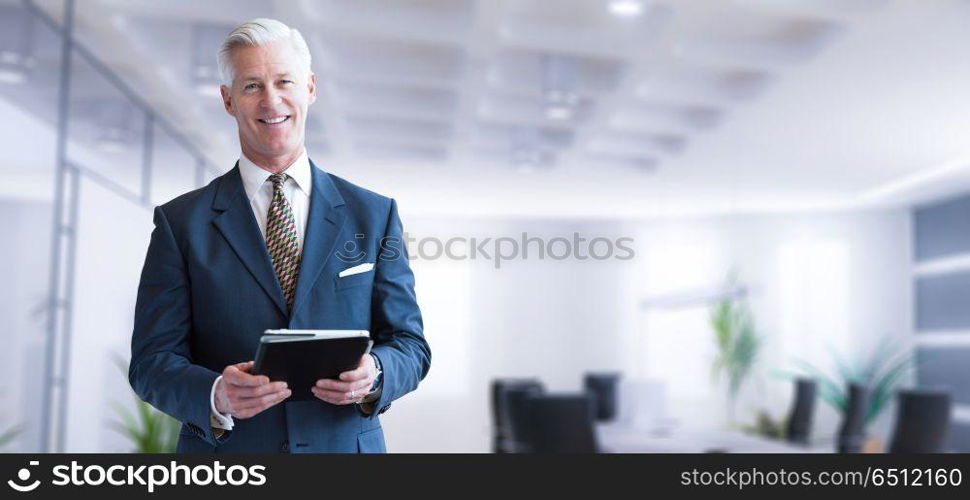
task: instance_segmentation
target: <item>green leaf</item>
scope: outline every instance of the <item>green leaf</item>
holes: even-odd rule
[[[847,407],[847,389],[849,384],[856,383],[866,385],[871,391],[870,405],[867,411],[866,418],[867,424],[879,416],[890,402],[900,381],[911,367],[912,355],[900,348],[898,343],[888,340],[883,340],[877,344],[871,355],[862,363],[850,363],[834,349],[829,350],[836,367],[838,377],[830,377],[807,361],[796,359],[793,363],[803,372],[819,381],[819,397],[842,414]]]
[[[843,382],[864,383],[864,375],[855,369],[830,345],[828,349],[838,372]]]
[[[717,302],[711,309],[709,315],[717,353],[711,367],[712,380],[716,382],[723,376],[727,378],[727,389],[732,397],[737,395],[757,360],[759,351],[764,339],[756,334],[752,314],[749,307],[741,300],[727,298]]]
[[[11,442],[22,432],[23,428],[21,425],[14,425],[9,429],[1,434],[0,435],[0,449],[6,446]]]
[[[111,405],[121,421],[110,422],[109,426],[126,437],[134,447],[134,451],[140,453],[174,453],[176,449],[180,427],[178,421],[159,411],[132,393],[135,404],[135,412],[133,413],[119,403],[112,401]],[[115,364],[127,379],[128,364],[122,357],[115,355]]]
[[[883,411],[894,395],[894,388],[903,375],[910,371],[911,367],[908,359],[904,359],[898,363],[883,375],[874,387],[866,417],[866,422],[868,423],[876,419]]]

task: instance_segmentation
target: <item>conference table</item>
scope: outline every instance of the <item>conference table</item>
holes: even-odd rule
[[[804,447],[781,441],[725,429],[704,429],[677,427],[666,429],[648,429],[622,423],[598,424],[596,430],[599,447],[605,453],[783,453],[787,454],[808,453],[825,453],[832,452],[831,447]]]

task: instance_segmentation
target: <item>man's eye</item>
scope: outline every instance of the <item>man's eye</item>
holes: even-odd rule
[[[252,90],[258,87],[258,85],[254,83],[249,83],[251,84],[247,84],[244,88],[246,90]]]
[[[282,80],[280,83],[284,85],[289,85],[293,83],[292,81],[288,80]]]

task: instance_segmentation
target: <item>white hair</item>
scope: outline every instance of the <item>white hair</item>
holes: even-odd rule
[[[230,56],[232,51],[238,46],[257,46],[285,40],[290,42],[307,74],[309,76],[311,64],[311,55],[306,42],[298,30],[290,27],[277,20],[265,18],[257,18],[242,24],[231,31],[227,36],[217,54],[217,63],[221,80],[227,86],[231,86],[235,75],[235,69],[232,65]]]

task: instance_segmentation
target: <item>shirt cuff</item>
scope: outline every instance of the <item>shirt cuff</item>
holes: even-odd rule
[[[214,400],[216,387],[222,378],[221,374],[216,379],[212,386],[210,393],[210,426],[216,429],[232,430],[234,425],[233,419],[231,415],[224,415],[217,411]]]
[[[373,413],[376,403],[380,398],[382,393],[383,379],[380,385],[373,391],[369,393],[358,402],[357,405],[359,409],[364,415],[369,416]]]
[[[360,403],[368,403],[373,402],[379,400],[382,393],[382,384],[378,388],[368,394],[360,400]]]

